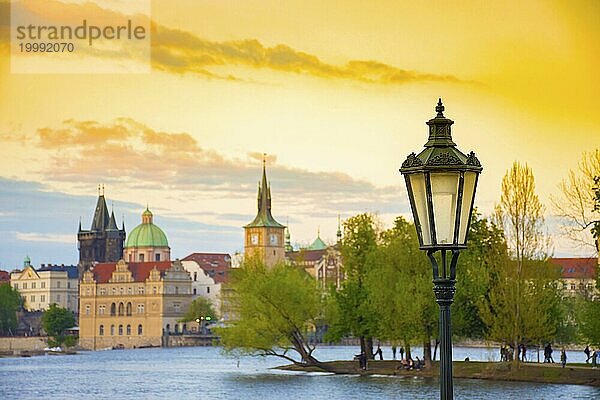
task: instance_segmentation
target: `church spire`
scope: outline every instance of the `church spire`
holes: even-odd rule
[[[246,227],[258,226],[265,227],[279,227],[283,228],[284,226],[278,223],[271,214],[271,194],[266,172],[266,154],[263,155],[263,165],[261,182],[260,182],[258,190],[258,211],[254,221],[247,225]]]
[[[341,222],[340,214],[338,214],[338,226],[336,235],[337,237],[337,243],[341,243],[342,239]]]
[[[104,231],[108,227],[109,221],[109,215],[103,191],[101,193],[101,185],[98,185],[98,190],[99,196],[97,202],[93,219],[91,230],[94,231]]]

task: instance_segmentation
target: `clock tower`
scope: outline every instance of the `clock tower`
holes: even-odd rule
[[[267,182],[266,173],[265,159],[263,159],[263,164],[262,179],[259,184],[258,193],[258,211],[256,216],[253,221],[244,227],[245,233],[245,256],[259,256],[264,263],[268,266],[272,266],[276,263],[285,259],[284,234],[285,226],[277,222],[273,217],[271,213],[271,196],[270,187]]]

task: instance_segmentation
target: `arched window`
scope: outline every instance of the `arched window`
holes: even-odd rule
[[[111,304],[110,315],[112,316],[116,315],[116,304],[114,303]]]
[[[187,325],[185,324],[183,324],[182,331],[184,334],[187,330]]]
[[[179,333],[179,324],[175,324],[175,326],[174,330],[176,334]]]
[[[140,323],[138,326],[138,335],[142,335],[143,331],[142,325]]]
[[[88,303],[85,307],[85,313],[86,315],[90,315],[90,306]]]
[[[115,326],[113,325],[111,325],[110,332],[111,336],[114,336],[115,334]]]
[[[144,262],[144,254],[139,254],[139,260],[140,262]]]
[[[124,305],[121,301],[121,303],[119,303],[118,311],[118,315],[124,315]]]
[[[118,329],[118,333],[119,335],[123,335],[123,325],[119,325]]]
[[[170,324],[167,324],[166,327],[166,332],[169,333],[170,333]]]
[[[132,314],[132,306],[131,302],[128,302],[126,308],[126,314],[127,316],[131,316]]]
[[[104,325],[100,325],[99,328],[99,336],[103,336],[104,334]]]
[[[131,325],[128,324],[126,328],[126,333],[127,335],[131,335]]]

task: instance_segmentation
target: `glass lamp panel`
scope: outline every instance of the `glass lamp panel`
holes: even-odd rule
[[[453,244],[454,230],[456,218],[459,172],[445,172],[443,173],[431,173],[430,176],[433,205],[433,210],[435,225],[437,244]]]
[[[412,189],[414,206],[413,213],[416,217],[414,223],[418,219],[421,231],[422,245],[431,245],[432,242],[427,201],[425,178],[423,173],[415,173],[409,175],[410,184]]]
[[[462,202],[460,206],[460,222],[458,243],[462,245],[466,244],[467,231],[470,223],[469,219],[471,210],[473,206],[475,187],[477,179],[477,173],[466,171],[464,175],[463,193]]]

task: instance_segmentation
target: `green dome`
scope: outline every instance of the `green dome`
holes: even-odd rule
[[[168,247],[168,242],[165,233],[157,226],[153,224],[153,215],[147,208],[142,215],[142,223],[132,230],[127,237],[125,248],[144,247]]]

